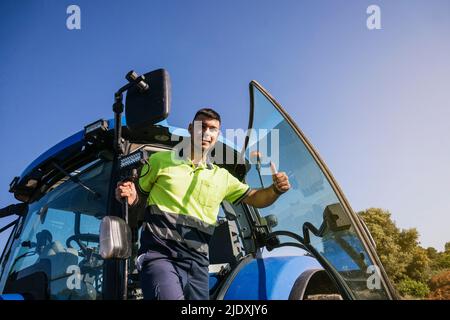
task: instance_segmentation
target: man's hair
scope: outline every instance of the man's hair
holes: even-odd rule
[[[194,122],[199,115],[203,115],[209,118],[217,120],[221,123],[221,118],[219,114],[214,110],[210,108],[203,108],[199,110],[198,110],[195,115],[193,120]]]

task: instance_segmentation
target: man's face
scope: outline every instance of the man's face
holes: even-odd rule
[[[219,121],[200,114],[194,121],[193,124],[191,123],[188,130],[191,135],[191,140],[195,147],[201,147],[203,153],[214,147],[220,133],[220,123]]]

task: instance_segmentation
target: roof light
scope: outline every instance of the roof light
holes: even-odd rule
[[[108,122],[105,120],[101,119],[99,120],[94,122],[84,127],[84,136],[86,141],[90,141],[91,142],[98,139],[99,136],[104,133],[108,131]]]
[[[120,170],[128,168],[145,164],[148,158],[148,153],[142,150],[139,150],[135,152],[125,156],[121,157],[119,161],[119,168]]]

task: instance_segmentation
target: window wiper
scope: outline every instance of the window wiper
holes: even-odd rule
[[[358,266],[360,269],[365,270],[367,266],[364,260],[364,255],[359,253],[342,237],[337,233],[333,233],[334,238],[335,240],[351,258]],[[302,227],[303,231],[303,237],[305,246],[310,244],[310,236],[309,231],[313,234],[318,237],[323,238],[327,230],[327,222],[324,220],[319,229],[318,229],[313,225],[309,222],[305,222]]]
[[[10,268],[8,269],[13,270],[17,262],[21,259],[38,254],[36,250],[29,250],[31,251],[27,251],[24,253],[15,258]]]
[[[67,177],[73,182],[92,194],[94,195],[95,199],[97,199],[101,198],[101,194],[92,189],[87,186],[76,176],[74,176],[69,173],[55,162],[50,163],[59,171]]]

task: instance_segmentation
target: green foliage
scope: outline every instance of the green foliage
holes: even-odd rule
[[[450,269],[450,252],[443,252],[442,254],[441,252],[435,260],[435,268],[439,270]]]
[[[359,213],[362,217],[372,235],[377,246],[377,252],[389,277],[394,283],[398,283],[402,280],[407,278],[418,281],[424,281],[428,278],[429,266],[430,260],[426,251],[418,246],[418,241],[419,235],[417,229],[400,230],[392,220],[390,212],[377,208],[372,208]]]
[[[429,288],[428,287],[425,283],[410,279],[411,278],[405,278],[398,283],[397,286],[398,291],[405,297],[407,298],[412,297],[423,298],[427,296],[430,292]]]
[[[407,266],[406,271],[406,276],[412,279],[425,283],[427,282],[430,276],[431,267],[430,266],[430,260],[427,255],[426,250],[422,248],[417,245],[415,248],[411,248],[411,253],[412,257]]]
[[[429,247],[425,250],[427,251],[427,255],[430,260],[434,260],[437,259],[438,255],[438,251],[434,248],[433,247]]]
[[[438,273],[443,270],[450,269],[450,254],[449,247],[450,243],[446,243],[444,252],[439,252],[434,248],[430,247],[426,249],[427,255],[431,262],[430,266],[431,264],[432,273]]]
[[[410,297],[416,297],[421,298],[426,296],[429,292],[427,284],[432,274],[439,268],[446,266],[448,262],[447,257],[433,248],[423,249],[419,244],[419,233],[415,228],[409,229],[399,229],[391,218],[391,212],[378,208],[371,208],[359,213],[365,222],[377,246],[376,250],[389,277],[402,295]]]

